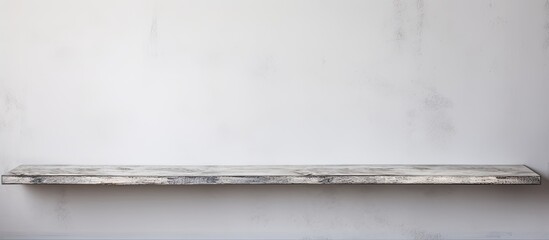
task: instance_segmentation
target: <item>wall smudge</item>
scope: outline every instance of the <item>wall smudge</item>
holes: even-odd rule
[[[408,136],[412,138],[418,137],[423,138],[435,146],[439,147],[447,145],[451,138],[455,133],[455,128],[454,123],[449,113],[450,110],[453,106],[453,102],[449,99],[441,94],[435,89],[431,87],[424,86],[417,90],[416,96],[411,95],[410,98],[414,99],[414,103],[408,111],[406,115],[406,124],[408,128]]]
[[[418,0],[416,1],[417,21],[416,27],[417,37],[417,47],[416,51],[418,55],[422,55],[422,40],[423,36],[424,20],[425,16],[424,7],[424,0]]]
[[[394,27],[393,38],[396,42],[398,49],[408,48],[412,55],[422,55],[422,49],[425,20],[425,0],[417,0],[409,6],[405,5],[408,3],[401,0],[393,0],[393,12],[394,10],[393,20],[395,25]]]
[[[427,126],[427,133],[432,141],[439,143],[443,143],[447,141],[451,135],[453,135],[455,131],[454,125],[451,119],[448,115],[447,110],[451,108],[453,104],[449,99],[443,96],[435,90],[431,90],[427,95],[424,100],[424,104],[425,114]]]
[[[427,109],[431,111],[439,111],[443,110],[452,106],[452,102],[448,99],[440,95],[436,90],[432,90],[430,94],[429,95],[425,97],[424,103]]]
[[[410,227],[402,223],[396,223],[386,218],[379,215],[380,214],[374,214],[374,220],[377,224],[394,229],[401,234],[406,235],[410,237],[415,240],[438,240],[443,239],[442,234],[435,232],[431,232],[418,228]]]
[[[68,227],[70,216],[70,212],[67,207],[68,203],[66,190],[63,186],[60,191],[59,198],[56,203],[54,210],[56,216],[59,224],[65,227]]]
[[[21,124],[22,118],[23,107],[20,101],[13,95],[8,92],[4,92],[6,93],[0,95],[5,95],[2,97],[0,97],[0,132],[4,128],[6,128],[13,125],[17,126]]]
[[[406,39],[406,35],[404,23],[404,18],[405,6],[403,1],[399,0],[393,0],[394,17],[396,24],[394,35],[394,37],[398,44],[401,45],[398,42],[402,41]]]

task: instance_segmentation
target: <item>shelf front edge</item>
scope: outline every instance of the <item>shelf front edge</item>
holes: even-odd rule
[[[160,167],[138,166],[91,166],[69,165],[23,165],[0,177],[3,184],[48,185],[263,185],[311,185],[348,184],[352,185],[365,184],[381,184],[396,185],[401,184],[454,185],[534,185],[541,184],[541,176],[523,165],[468,165],[464,166],[448,165],[339,165],[267,166],[188,166],[164,166]],[[162,175],[172,168],[176,169],[169,175]],[[239,171],[244,173],[240,175],[234,175]],[[182,175],[177,175],[177,171],[181,171]]]

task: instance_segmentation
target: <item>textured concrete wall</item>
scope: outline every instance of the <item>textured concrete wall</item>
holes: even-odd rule
[[[526,164],[546,178],[549,174],[549,1],[497,0],[406,1],[402,0],[352,1],[345,0],[107,1],[0,1],[0,171],[5,172],[20,164],[455,164]],[[462,238],[549,239],[549,184],[537,186],[218,186],[168,187],[46,186],[0,186],[0,238],[160,237],[203,238],[303,238],[307,239],[372,238],[430,239]]]

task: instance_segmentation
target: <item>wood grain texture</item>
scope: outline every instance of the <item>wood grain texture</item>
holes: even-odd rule
[[[526,166],[520,165],[247,165],[241,166],[221,165],[187,166],[109,165],[21,165],[2,177],[2,184],[20,184],[43,185],[71,184],[82,185],[204,185],[227,184],[484,184],[505,185],[528,184],[541,184],[541,177]]]

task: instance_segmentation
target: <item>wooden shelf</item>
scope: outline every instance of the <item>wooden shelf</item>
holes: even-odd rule
[[[229,165],[193,166],[159,166],[137,165],[118,166],[108,165],[21,165],[2,177],[2,184],[57,185],[61,184],[82,185],[192,185],[259,184],[464,184],[487,185],[523,185],[540,184],[541,180],[540,176],[525,166],[521,165],[278,165],[274,166],[262,165],[253,165],[233,166]]]

